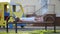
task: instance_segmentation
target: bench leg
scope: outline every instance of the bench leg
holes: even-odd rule
[[[45,26],[45,30],[47,30],[47,26]]]
[[[6,26],[7,32],[8,34],[8,24],[6,24],[7,28]]]
[[[17,34],[17,22],[15,25],[15,31]]]
[[[45,24],[45,30],[47,30],[47,24]]]
[[[56,33],[56,26],[54,24],[54,33]]]

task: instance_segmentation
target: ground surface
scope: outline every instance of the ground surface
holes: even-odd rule
[[[43,32],[45,27],[25,27],[24,29],[21,29],[20,27],[18,28],[18,33],[15,33],[15,29],[13,28],[13,29],[9,29],[9,33],[6,33],[6,29],[0,29],[0,34],[31,34],[34,33],[34,34],[60,34],[60,27],[57,26],[56,29],[57,29],[57,33],[53,33],[53,27],[48,27],[49,32],[47,31],[46,33],[41,33],[41,30],[43,30],[42,32]],[[40,31],[40,33],[37,30],[39,30]],[[36,32],[34,32],[36,30]],[[50,31],[52,31],[50,32]],[[37,33],[36,33],[37,32]]]

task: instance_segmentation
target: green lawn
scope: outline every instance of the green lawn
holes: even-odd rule
[[[18,33],[15,33],[15,31],[11,31],[8,33],[4,31],[3,33],[1,30],[0,34],[60,34],[60,33],[53,33],[53,30],[47,30],[49,31],[41,30],[36,30],[32,31],[18,31]],[[60,30],[57,30],[57,32],[60,32]]]

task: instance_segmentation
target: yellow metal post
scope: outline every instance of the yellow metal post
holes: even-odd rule
[[[9,3],[5,2],[0,2],[0,26],[5,26],[6,25],[6,21],[4,19],[4,5],[7,5]]]
[[[19,18],[21,18],[23,16],[24,12],[24,10],[21,3],[16,2],[16,4],[18,4],[20,6],[21,10],[20,12],[14,12],[15,15]]]

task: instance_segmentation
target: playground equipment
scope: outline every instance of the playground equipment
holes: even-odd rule
[[[21,18],[23,16],[24,12],[23,8],[21,4],[15,3],[18,4],[20,7],[21,11],[18,12],[14,11],[13,13],[12,8],[12,7],[10,7],[14,5],[11,5],[7,2],[0,2],[0,26],[4,26],[5,27],[7,22],[13,22],[15,17]],[[13,8],[15,11],[16,9]],[[12,25],[11,23],[10,27]],[[24,26],[23,24],[22,26]],[[8,20],[8,18],[9,18],[9,19]],[[20,26],[21,26],[21,25],[20,24]]]
[[[24,12],[23,8],[21,4],[19,4],[19,5],[21,9],[22,10],[18,12],[14,11],[15,12],[11,11],[10,13],[10,17],[11,15],[12,17],[11,16],[9,22],[12,21],[14,20],[11,18],[16,17],[21,18],[22,17]],[[15,8],[14,10],[16,10]]]
[[[17,12],[15,11],[11,11],[10,13],[12,17],[9,18],[11,19],[7,22],[13,22],[15,18],[17,18],[18,16],[19,19],[23,17],[25,17],[23,8],[21,3],[17,3],[16,1],[17,6],[21,7],[20,8],[19,10],[21,10]],[[22,28],[26,25],[24,24],[17,24],[17,26],[21,26]],[[15,10],[17,9],[12,8]],[[14,18],[13,19],[13,17],[14,17]]]
[[[6,2],[0,2],[0,28],[2,26],[6,26],[6,22],[5,17],[6,16],[10,15],[7,13],[7,7],[8,3]]]

